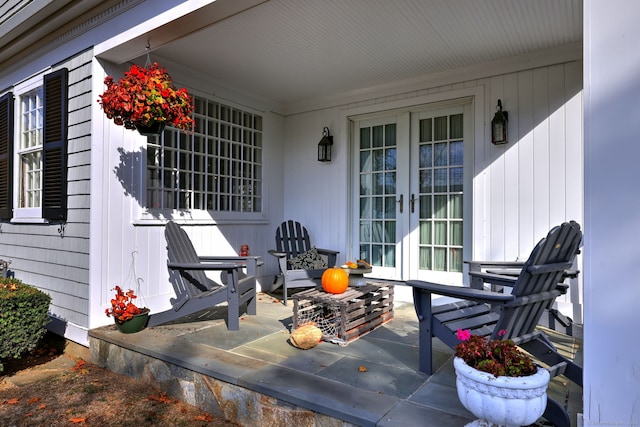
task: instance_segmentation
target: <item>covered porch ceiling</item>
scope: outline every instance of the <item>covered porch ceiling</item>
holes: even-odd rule
[[[583,13],[582,0],[331,0],[218,0],[179,19],[148,31],[141,31],[123,43],[102,52],[99,56],[117,63],[129,61],[144,62],[145,48],[149,44],[152,60],[167,60],[198,71],[214,80],[267,100],[283,113],[299,110],[305,102],[334,99],[371,91],[389,84],[415,81],[427,75],[444,74],[531,53],[581,44],[583,36]]]

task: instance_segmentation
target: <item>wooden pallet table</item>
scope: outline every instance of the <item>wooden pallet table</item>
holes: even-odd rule
[[[346,345],[350,342],[370,332],[393,318],[394,284],[375,283],[367,282],[364,286],[350,287],[342,294],[331,294],[326,292],[319,287],[296,293],[292,297],[294,302],[293,315],[293,329],[308,323],[313,323],[323,331],[323,340],[341,345]]]

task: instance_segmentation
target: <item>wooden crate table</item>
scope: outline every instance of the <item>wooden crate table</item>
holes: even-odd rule
[[[341,345],[345,345],[380,326],[393,318],[393,306],[394,288],[393,284],[367,282],[364,286],[350,287],[342,294],[331,294],[326,292],[320,287],[299,292],[291,296],[294,302],[293,315],[293,328],[312,322],[322,330],[324,340]]]

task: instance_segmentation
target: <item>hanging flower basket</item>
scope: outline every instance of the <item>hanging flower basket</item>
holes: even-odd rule
[[[137,297],[132,289],[125,292],[120,286],[116,286],[114,290],[116,291],[115,297],[111,301],[111,307],[105,310],[107,317],[113,317],[118,330],[124,333],[135,333],[145,328],[148,322],[150,311],[147,307],[140,308],[133,302]]]
[[[107,88],[98,101],[101,105],[107,117],[113,120],[116,125],[121,125],[128,129],[155,128],[154,132],[147,130],[139,131],[147,134],[157,134],[162,132],[164,125],[169,124],[188,133],[193,130],[194,121],[192,116],[193,110],[193,100],[185,88],[176,89],[170,76],[165,69],[156,63],[144,67],[135,64],[116,82],[111,76],[107,76],[104,82]]]

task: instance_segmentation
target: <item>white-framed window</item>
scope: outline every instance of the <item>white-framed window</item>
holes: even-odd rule
[[[17,157],[15,183],[17,201],[15,205],[13,217],[22,219],[33,218],[42,218],[42,163],[43,141],[43,76],[39,76],[15,87],[15,96],[17,101],[15,105],[16,129],[16,153]]]
[[[9,220],[13,222],[30,222],[67,221],[67,169],[68,101],[68,69],[62,68],[52,72],[40,74],[15,85],[12,91],[0,95],[0,220]]]
[[[238,214],[253,214],[262,212],[262,139],[263,119],[259,114],[201,97],[194,96],[194,113],[195,125],[193,134],[187,134],[168,126],[161,136],[147,138],[146,178],[146,208],[151,211],[205,211]]]

